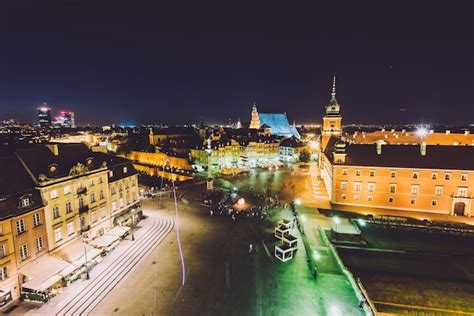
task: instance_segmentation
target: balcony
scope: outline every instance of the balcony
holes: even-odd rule
[[[87,226],[82,226],[81,229],[81,233],[83,233],[89,231],[91,227],[89,226],[91,225],[85,225]]]
[[[83,205],[79,207],[79,214],[81,214],[89,211],[89,206],[87,205]]]
[[[85,187],[78,187],[76,193],[77,191],[77,195],[87,194],[87,188]]]

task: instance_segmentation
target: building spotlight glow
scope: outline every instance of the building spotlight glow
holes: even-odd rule
[[[314,260],[318,261],[322,258],[321,257],[320,253],[316,250],[313,251],[313,256]]]
[[[362,227],[365,227],[367,224],[365,220],[361,218],[357,219],[358,224]]]
[[[336,225],[339,225],[341,222],[340,218],[336,216],[335,217],[334,215],[333,220]]]
[[[301,215],[300,218],[302,222],[306,222],[306,217],[303,215]]]
[[[319,148],[318,147],[318,143],[315,141],[311,141],[309,142],[310,148],[315,149]]]
[[[428,133],[428,129],[426,127],[422,126],[418,127],[416,131],[416,135],[419,137],[425,137]]]
[[[237,202],[238,205],[244,205],[245,203],[245,199],[243,198],[239,198]]]
[[[300,198],[296,198],[294,201],[296,205],[301,205],[302,203],[301,199]]]

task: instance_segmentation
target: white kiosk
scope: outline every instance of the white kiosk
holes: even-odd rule
[[[285,262],[292,259],[293,257],[293,248],[289,247],[289,246],[282,242],[278,242],[275,246],[275,257],[276,257],[283,262]]]

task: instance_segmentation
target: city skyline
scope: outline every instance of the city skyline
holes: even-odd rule
[[[472,29],[468,15],[472,8],[470,3],[447,8],[430,4],[428,16],[424,3],[412,4],[409,8],[392,5],[388,11],[379,4],[364,7],[350,2],[338,7],[329,5],[308,7],[306,11],[283,7],[236,8],[234,12],[222,11],[217,7],[197,10],[196,14],[184,13],[177,18],[171,14],[175,8],[149,5],[130,11],[124,3],[114,3],[113,15],[106,4],[95,5],[93,10],[85,3],[63,3],[53,8],[31,3],[27,5],[7,4],[2,34],[4,39],[0,62],[0,119],[16,118],[22,121],[35,121],[35,109],[44,102],[56,108],[66,108],[75,111],[81,124],[105,124],[136,125],[150,123],[180,124],[226,122],[230,119],[249,121],[249,110],[253,102],[264,112],[287,112],[290,119],[300,123],[318,122],[330,97],[332,75],[336,73],[338,80],[338,99],[342,106],[347,123],[384,123],[473,124],[474,118],[471,109],[473,99]],[[220,23],[222,27],[217,32],[214,23]]]

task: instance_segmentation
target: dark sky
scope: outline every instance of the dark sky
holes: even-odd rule
[[[310,6],[293,5],[291,0],[279,5],[273,2],[245,6],[239,1],[224,1],[211,5],[201,1],[184,2],[170,1],[174,6],[163,5],[164,1],[26,1],[16,0],[0,4],[0,119],[11,118],[33,121],[37,105],[46,101],[54,110],[66,109],[75,111],[78,123],[144,123],[155,122],[172,123],[225,122],[230,118],[249,121],[251,104],[254,100],[261,112],[287,112],[290,119],[299,123],[320,121],[324,107],[329,99],[333,72],[337,74],[337,97],[342,107],[344,123],[427,123],[474,124],[474,7],[471,1],[443,1],[443,7],[431,1],[340,1]]]

